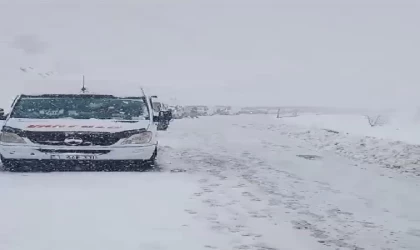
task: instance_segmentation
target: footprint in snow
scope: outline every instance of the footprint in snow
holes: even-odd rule
[[[173,169],[171,170],[170,171],[170,172],[175,173],[187,172],[187,170],[183,169]]]
[[[295,155],[298,157],[303,158],[307,160],[314,160],[321,159],[322,157],[315,155]]]
[[[186,212],[190,214],[197,214],[197,212],[190,210],[183,210]]]

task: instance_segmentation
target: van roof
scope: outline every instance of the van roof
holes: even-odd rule
[[[22,94],[21,97],[26,97],[45,98],[64,97],[68,97],[72,98],[77,97],[96,98],[116,98],[135,99],[140,99],[145,97],[143,96],[117,96],[113,95],[93,94],[50,94],[32,95]]]
[[[71,96],[75,97],[76,96],[99,97],[122,97],[127,98],[125,97],[135,98],[133,97],[139,98],[144,97],[144,96],[143,92],[139,89],[138,91],[122,91],[118,90],[114,91],[89,91],[89,88],[87,92],[83,93],[78,89],[74,91],[64,91],[50,90],[46,89],[44,90],[32,91],[28,92],[26,91],[22,93],[21,92],[21,96],[27,96],[50,97],[54,97]]]
[[[29,81],[21,83],[16,89],[16,94],[33,95],[53,94],[58,95],[75,94],[82,94],[82,83],[78,82],[71,81],[66,79],[56,79],[52,80],[44,79],[43,80]],[[142,85],[130,82],[120,81],[111,81],[106,80],[102,81],[95,81],[89,82],[84,86],[88,89],[85,94],[98,95],[110,95],[122,97],[129,96],[144,96],[142,89]]]

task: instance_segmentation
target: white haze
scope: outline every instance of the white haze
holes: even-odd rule
[[[347,107],[414,107],[420,104],[420,76],[418,69],[420,65],[420,3],[414,1],[354,0],[350,1],[244,0],[179,1],[169,0],[121,0],[117,1],[71,0],[0,0],[0,74],[1,78],[0,105],[7,105],[14,94],[27,90],[44,87],[44,83],[52,81],[61,88],[68,89],[79,88],[82,73],[86,75],[90,88],[135,88],[141,85],[167,100],[181,104],[280,105],[301,105]],[[53,75],[44,78],[37,74],[53,71]],[[26,74],[19,67],[33,67]]]

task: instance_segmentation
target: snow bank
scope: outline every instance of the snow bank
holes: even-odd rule
[[[420,122],[417,122],[404,115],[395,115],[388,117],[384,117],[387,121],[383,126],[371,127],[368,122],[366,117],[362,115],[304,115],[293,118],[291,118],[281,120],[289,124],[295,124],[307,127],[323,129],[329,129],[347,133],[358,136],[368,136],[383,139],[406,142],[412,144],[420,144]]]
[[[332,151],[348,158],[355,160],[360,163],[377,164],[381,166],[398,170],[402,172],[408,172],[420,175],[420,130],[416,122],[408,117],[396,116],[389,117],[388,123],[383,126],[377,127],[370,127],[365,117],[361,115],[307,115],[293,118],[277,119],[277,123],[283,126],[287,126],[289,132],[288,136],[308,142],[318,150],[325,150]]]

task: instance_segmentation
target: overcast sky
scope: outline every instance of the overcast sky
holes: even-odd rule
[[[168,100],[175,98],[181,104],[282,105],[305,105],[351,107],[367,107],[420,106],[420,1],[398,0],[393,1],[379,0],[324,1],[320,0],[266,0],[196,0],[192,1],[174,0],[116,0],[110,1],[78,0],[0,0],[0,57],[1,97],[6,99],[25,88],[35,87],[45,79],[34,72],[57,72],[51,78],[62,81],[66,87],[79,88],[80,76],[86,74],[89,85],[94,88],[115,83],[115,88],[143,86]],[[34,67],[33,72],[23,73],[19,67]]]

